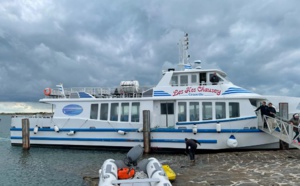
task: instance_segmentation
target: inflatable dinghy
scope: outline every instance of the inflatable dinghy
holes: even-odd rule
[[[162,166],[157,159],[152,157],[153,158],[146,159],[148,160],[146,166],[145,178],[122,179],[119,179],[118,172],[118,168],[115,162],[115,160],[111,159],[106,160],[99,171],[99,186],[132,186],[165,186],[172,186]]]

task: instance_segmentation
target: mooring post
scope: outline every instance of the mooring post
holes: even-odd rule
[[[143,131],[144,147],[144,153],[150,153],[151,148],[150,141],[150,111],[148,110],[143,110]]]
[[[30,149],[30,135],[29,128],[30,124],[29,123],[29,119],[22,119],[22,139],[23,149],[28,150]]]

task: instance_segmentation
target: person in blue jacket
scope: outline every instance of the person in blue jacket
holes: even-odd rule
[[[194,139],[189,139],[185,138],[186,150],[185,149],[186,154],[190,154],[189,155],[191,162],[195,162],[195,154],[197,146],[197,144],[201,145],[201,143]]]

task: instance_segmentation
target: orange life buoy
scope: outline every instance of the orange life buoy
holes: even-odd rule
[[[44,89],[44,93],[46,96],[50,96],[51,94],[51,90],[52,92],[51,88],[46,88]]]
[[[118,168],[118,179],[128,179],[133,177],[135,173],[135,170],[133,168],[129,168],[125,167],[127,168]]]

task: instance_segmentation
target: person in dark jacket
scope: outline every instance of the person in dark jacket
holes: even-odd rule
[[[298,143],[300,146],[300,138],[298,137],[299,133],[299,129],[297,127],[299,126],[300,122],[299,118],[299,114],[295,114],[292,116],[294,117],[289,120],[290,124],[294,125],[293,126],[293,130],[295,133],[295,135],[293,139],[293,143]],[[296,139],[297,136],[297,141]]]
[[[268,106],[266,105],[266,101],[263,101],[261,106],[258,107],[255,111],[256,111],[260,110],[262,119],[264,122],[264,128],[267,128],[267,124],[264,118],[264,115],[268,115]]]
[[[195,154],[197,146],[197,144],[201,145],[201,143],[194,139],[189,139],[185,138],[186,150],[185,149],[186,154],[190,154],[189,155],[191,162],[195,162]]]
[[[275,124],[275,119],[272,119],[275,118],[276,114],[276,110],[273,106],[271,102],[269,103],[268,104],[268,111],[267,115],[272,118],[268,118],[270,119],[269,120],[271,124],[270,128],[273,129],[274,128],[276,123]]]
[[[211,76],[210,81],[212,84],[213,85],[217,85],[219,81],[219,77],[215,74],[217,73],[215,71]]]
[[[276,114],[276,110],[273,106],[272,103],[269,103],[268,106],[268,110],[267,115],[273,118],[275,118]]]

